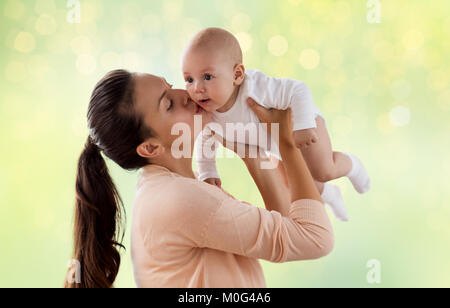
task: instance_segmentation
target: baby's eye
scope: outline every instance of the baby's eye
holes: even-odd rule
[[[205,74],[204,78],[205,76],[205,80],[209,81],[210,80],[214,77],[213,76],[209,74]]]
[[[193,82],[193,78],[189,77],[185,79],[186,82],[191,83]]]

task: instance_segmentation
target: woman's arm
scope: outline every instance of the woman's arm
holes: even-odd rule
[[[307,199],[298,200],[290,204],[288,216],[282,216],[280,212],[267,210],[229,197],[214,186],[178,177],[164,177],[158,187],[159,198],[155,199],[155,194],[152,188],[147,195],[141,195],[141,201],[146,205],[141,207],[148,213],[141,213],[137,216],[144,220],[140,223],[146,233],[142,237],[148,239],[149,250],[153,248],[151,241],[159,241],[158,237],[151,236],[157,229],[162,230],[167,238],[181,241],[179,245],[197,247],[206,247],[252,258],[261,259],[277,263],[320,258],[330,253],[334,246],[333,230],[323,204],[315,200]],[[156,202],[157,206],[148,206],[149,200]],[[164,202],[164,207],[160,206],[159,202]]]
[[[289,213],[290,203],[290,193],[284,179],[280,173],[280,168],[284,168],[283,167],[276,158],[270,158],[266,153],[256,146],[245,144],[245,155],[241,157],[254,181],[263,199],[266,209],[270,211],[274,210],[287,217]],[[238,154],[238,146],[237,142],[231,143],[227,142],[224,138],[222,145]],[[272,168],[261,169],[262,164],[274,166]],[[249,154],[250,152],[257,153],[256,157]]]
[[[266,210],[274,210],[279,212],[284,216],[288,216],[291,202],[302,199],[311,199],[323,202],[301,153],[295,145],[292,133],[292,118],[291,111],[268,110],[261,106],[256,104],[249,105],[262,122],[268,124],[277,123],[281,126],[279,130],[280,134],[276,139],[284,160],[284,166],[278,165],[279,168],[263,169],[260,167],[262,162],[270,159],[266,156],[258,149],[259,156],[251,159],[248,154],[250,146],[246,144],[246,155],[242,158],[260,192],[265,204]],[[285,181],[280,172],[280,166],[288,178],[290,189],[285,185]],[[228,145],[224,139],[224,146],[236,152],[237,147],[236,143]],[[267,130],[270,131],[270,126]]]
[[[248,170],[259,190],[264,201],[266,209],[270,211],[273,210],[277,211],[287,218],[290,206],[290,193],[288,187],[286,186],[278,168],[270,169],[261,169],[261,162],[270,158],[257,157],[259,158],[242,158]]]
[[[254,100],[250,99],[248,100],[249,106],[256,114],[262,123],[268,124],[267,130],[271,131],[270,126],[277,122],[279,126],[279,136],[274,136],[278,142],[280,151],[284,164],[289,184],[291,199],[292,202],[303,199],[311,199],[323,202],[318,191],[307,165],[300,150],[296,147],[292,132],[293,125],[292,120],[292,112],[290,108],[284,111],[274,109],[268,110],[257,104]]]
[[[172,185],[160,185],[168,193],[159,192],[164,198],[164,211],[170,214],[162,215],[165,219],[161,219],[161,215],[142,215],[150,217],[158,217],[157,223],[168,233],[177,233],[176,237],[187,241],[186,245],[209,248],[273,262],[285,262],[297,260],[315,259],[329,254],[334,246],[334,238],[332,226],[313,180],[300,151],[294,145],[291,128],[290,111],[267,110],[254,104],[252,108],[263,123],[280,123],[279,146],[289,181],[291,203],[281,204],[269,204],[272,208],[280,206],[283,212],[287,208],[288,215],[284,216],[278,211],[266,210],[228,197],[215,187],[194,181],[187,181],[181,178],[167,178],[173,181]],[[271,174],[274,181],[265,183],[267,187],[260,187],[261,193],[269,198],[273,188],[286,187],[276,169],[256,171],[258,180],[264,174]],[[142,225],[154,225],[149,222]],[[160,207],[146,207],[159,209]]]

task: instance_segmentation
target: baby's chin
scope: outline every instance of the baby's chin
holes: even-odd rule
[[[214,102],[210,101],[207,103],[206,104],[202,102],[195,101],[196,105],[197,104],[205,110],[209,112],[218,111],[216,110],[221,108],[221,105],[219,105]]]

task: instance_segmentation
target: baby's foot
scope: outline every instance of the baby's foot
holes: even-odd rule
[[[355,189],[358,193],[362,194],[368,191],[370,188],[371,181],[367,172],[360,160],[355,156],[351,154],[347,153],[344,153],[351,159],[352,163],[352,167],[351,171],[347,174],[347,176],[353,185]]]
[[[339,187],[335,185],[329,183],[325,183],[323,191],[321,195],[322,198],[325,203],[328,204],[334,216],[338,219],[342,221],[348,221],[349,219],[347,211],[345,205],[343,201],[341,192]]]

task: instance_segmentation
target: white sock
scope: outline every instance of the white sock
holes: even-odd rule
[[[358,193],[362,194],[366,192],[370,189],[370,185],[371,183],[370,178],[366,170],[361,162],[357,157],[353,155],[348,153],[343,153],[345,154],[351,159],[352,163],[352,168],[348,174],[347,175],[347,176]]]
[[[348,221],[349,219],[347,211],[345,205],[343,201],[341,192],[339,187],[335,185],[328,183],[324,183],[324,187],[323,191],[321,195],[323,201],[328,204],[334,216],[338,219],[342,221]]]

